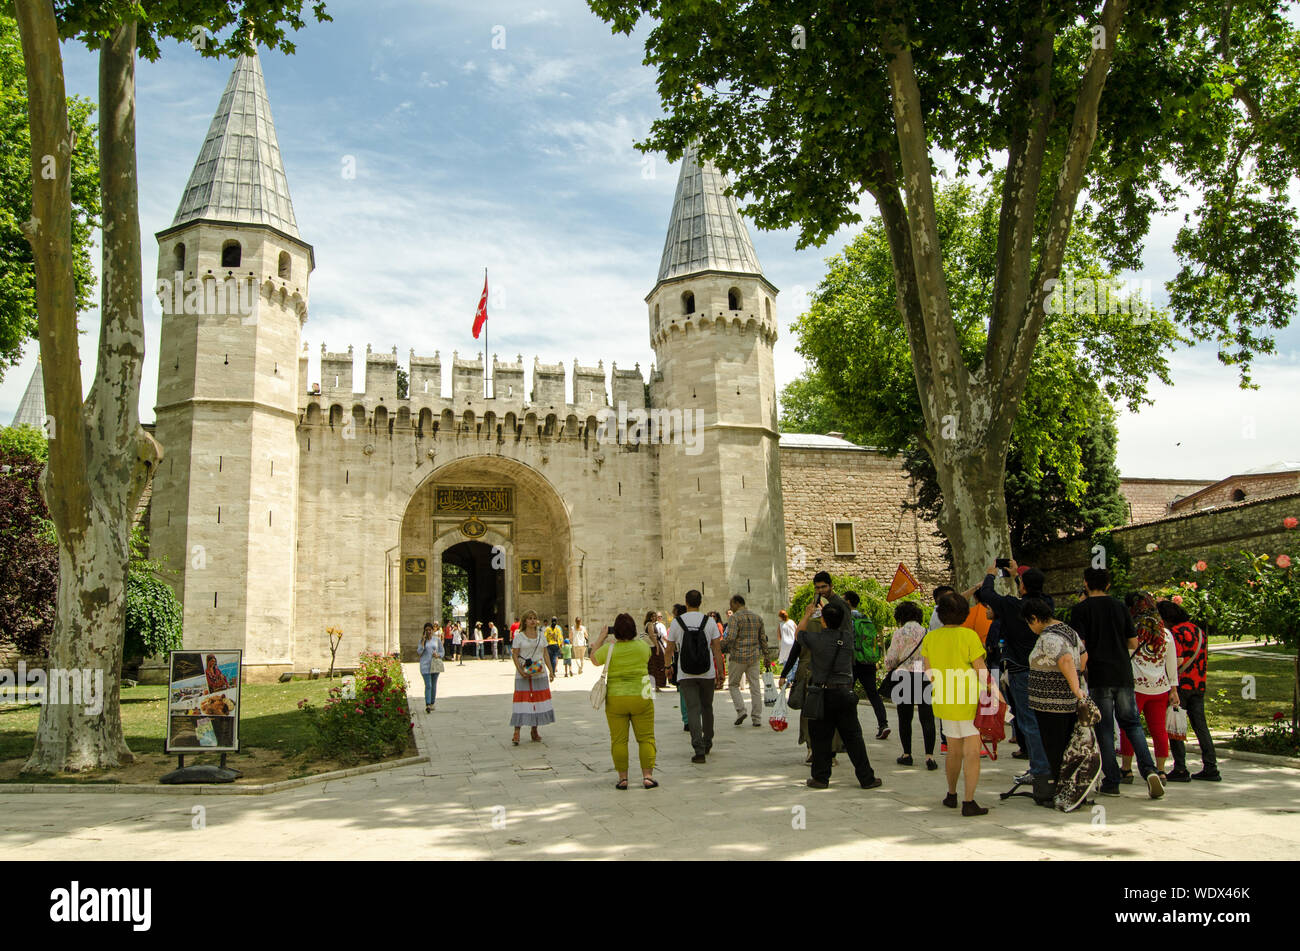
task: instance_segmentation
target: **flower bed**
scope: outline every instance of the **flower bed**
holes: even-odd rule
[[[1231,749],[1249,752],[1291,757],[1300,756],[1300,744],[1292,731],[1290,722],[1280,717],[1265,726],[1251,726],[1235,729],[1232,740],[1227,744]]]
[[[299,707],[307,716],[316,733],[318,748],[344,760],[364,758],[376,759],[399,754],[407,748],[414,724],[410,717],[406,684],[398,658],[376,653],[362,653],[357,669],[354,688],[346,693],[343,687],[332,687],[323,706],[318,709],[308,701],[300,701]]]

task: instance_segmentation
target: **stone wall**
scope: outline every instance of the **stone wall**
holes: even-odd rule
[[[950,574],[934,524],[902,509],[903,503],[913,497],[913,489],[899,458],[866,449],[810,449],[785,447],[780,450],[789,592],[812,579],[817,570],[871,576],[888,587],[900,562],[905,563],[925,588],[948,581]],[[856,554],[835,555],[834,522],[852,521]]]
[[[1196,512],[1118,529],[1112,535],[1117,547],[1131,558],[1130,571],[1135,583],[1145,585],[1161,584],[1168,580],[1172,562],[1183,561],[1189,566],[1197,560],[1244,551],[1274,555],[1285,553],[1300,559],[1300,529],[1287,530],[1282,521],[1289,516],[1300,516],[1300,492],[1289,495],[1243,503],[1211,511]],[[1092,541],[1085,536],[1062,540],[1026,557],[1026,562],[1042,568],[1047,575],[1046,591],[1059,599],[1068,598],[1081,587],[1083,570],[1092,560]],[[1147,552],[1147,545],[1158,545],[1157,551]]]
[[[1243,501],[1248,501],[1300,492],[1300,470],[1287,472],[1248,474],[1234,476],[1212,485],[1205,491],[1175,504],[1172,511],[1179,513],[1219,507]]]
[[[1171,513],[1170,504],[1177,500],[1188,496],[1213,484],[1212,480],[1184,480],[1125,478],[1121,480],[1120,490],[1129,507],[1129,524],[1151,521],[1168,517]]]

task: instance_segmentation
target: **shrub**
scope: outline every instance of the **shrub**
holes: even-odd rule
[[[410,718],[406,684],[397,657],[363,652],[358,664],[353,695],[345,697],[342,687],[332,687],[323,707],[318,708],[303,699],[298,706],[308,718],[318,737],[318,749],[347,762],[363,757],[375,760],[405,751],[413,724]]]
[[[1263,726],[1253,726],[1236,728],[1230,745],[1232,749],[1250,752],[1293,757],[1300,755],[1300,740],[1293,734],[1290,723],[1284,719],[1276,719]]]
[[[182,606],[169,586],[157,578],[144,573],[131,572],[128,577],[126,592],[126,631],[123,655],[126,659],[141,659],[156,656],[182,647]]]

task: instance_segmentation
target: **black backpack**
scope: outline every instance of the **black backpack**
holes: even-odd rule
[[[711,665],[711,653],[708,640],[704,632],[705,626],[713,620],[706,615],[697,627],[688,627],[683,620],[678,619],[684,632],[681,648],[679,667],[683,673],[693,675],[707,674]]]

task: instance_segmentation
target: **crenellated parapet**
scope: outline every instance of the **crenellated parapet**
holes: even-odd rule
[[[681,342],[698,335],[708,334],[757,335],[769,346],[773,346],[778,336],[778,329],[775,320],[757,314],[724,310],[710,313],[698,313],[682,314],[661,319],[657,332],[652,332],[651,342],[655,347],[674,342]]]
[[[367,345],[365,392],[353,392],[353,349],[332,354],[322,343],[320,385],[307,390],[305,352],[300,359],[301,406],[300,421],[303,426],[342,427],[391,436],[404,433],[421,438],[448,434],[480,438],[571,438],[592,440],[603,411],[624,402],[630,410],[646,407],[645,382],[638,363],[634,369],[620,369],[613,363],[607,375],[602,360],[593,367],[573,362],[574,399],[568,399],[568,379],[564,363],[546,364],[535,358],[531,392],[526,392],[523,355],[508,363],[493,357],[491,396],[484,396],[482,356],[464,360],[455,352],[451,361],[451,397],[443,397],[441,356],[437,351],[431,358],[410,352],[408,396],[398,398],[396,347],[389,353],[377,353]]]

